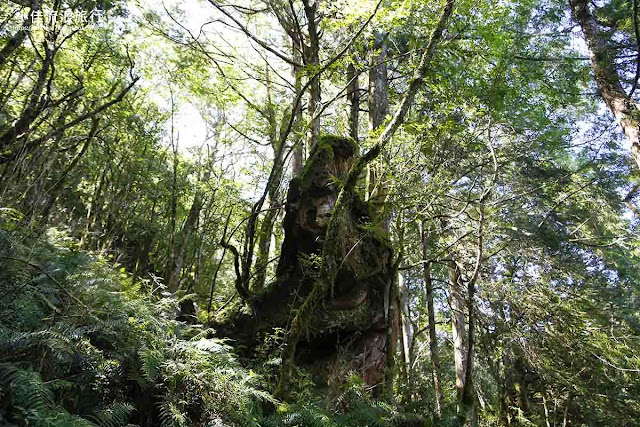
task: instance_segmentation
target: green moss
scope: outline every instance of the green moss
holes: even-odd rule
[[[353,138],[349,137],[345,137],[334,135],[327,134],[319,137],[318,142],[318,147],[323,147],[331,146],[335,154],[341,157],[346,158],[351,157],[357,154],[359,150],[358,144]]]
[[[353,156],[358,153],[359,148],[357,142],[352,138],[333,135],[323,135],[319,137],[317,144],[313,147],[309,158],[306,163],[302,173],[302,181],[308,183],[310,178],[313,179],[318,174],[323,172],[327,164],[333,161],[336,156],[343,158],[348,158]]]
[[[376,246],[390,248],[392,247],[388,232],[381,228],[377,226],[370,223],[366,223],[362,224],[358,224],[356,228],[360,233],[367,236]]]

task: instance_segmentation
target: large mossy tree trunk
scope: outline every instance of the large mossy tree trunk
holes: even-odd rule
[[[387,332],[385,315],[389,302],[389,291],[393,278],[392,251],[388,236],[377,227],[371,224],[371,209],[356,191],[345,209],[338,210],[341,217],[332,218],[340,190],[359,153],[357,144],[353,139],[325,135],[320,137],[299,177],[292,179],[287,197],[284,227],[285,236],[276,273],[276,281],[268,286],[262,294],[256,295],[251,315],[240,310],[227,324],[219,326],[223,333],[237,339],[249,356],[257,344],[276,328],[286,328],[321,279],[319,270],[320,256],[331,257],[336,267],[335,282],[321,294],[316,306],[304,321],[304,329],[297,343],[294,358],[295,363],[307,367],[334,390],[352,373],[358,374],[376,392],[383,381],[387,355]],[[338,241],[324,244],[329,219],[341,222]]]
[[[625,91],[622,84],[621,76],[622,72],[618,69],[614,49],[607,45],[605,32],[600,30],[598,20],[589,7],[592,3],[585,0],[569,0],[569,4],[573,18],[577,21],[581,28],[590,53],[590,57],[596,83],[601,97],[610,110],[621,127],[625,136],[630,143],[632,158],[640,169],[640,110],[636,102],[632,98],[633,89],[629,96]]]
[[[326,383],[343,382],[347,373],[355,372],[379,394],[383,387],[377,387],[385,377],[387,353],[389,307],[395,267],[388,234],[372,224],[371,208],[355,190],[365,167],[380,154],[404,121],[415,94],[423,84],[431,65],[434,53],[453,10],[454,0],[447,0],[407,90],[397,110],[372,147],[362,157],[358,156],[358,145],[353,139],[330,136],[321,136],[313,147],[302,173],[291,181],[287,199],[284,224],[285,234],[279,264],[276,272],[277,280],[260,295],[251,296],[252,314],[240,310],[226,322],[217,326],[218,332],[233,337],[249,354],[262,339],[276,328],[287,329],[285,346],[282,355],[283,362],[276,394],[286,398],[292,362],[320,368]],[[249,240],[253,237],[253,216],[247,226]],[[262,206],[259,202],[251,213],[257,213]],[[390,333],[391,343],[397,339]]]

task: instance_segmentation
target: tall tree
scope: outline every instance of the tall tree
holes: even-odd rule
[[[633,97],[638,85],[639,74],[637,71],[628,94],[623,87],[621,75],[626,71],[616,64],[617,51],[611,46],[610,37],[604,34],[591,10],[588,2],[584,0],[571,0],[569,3],[573,18],[577,21],[581,28],[589,50],[596,83],[598,87],[600,95],[620,125],[626,138],[630,144],[632,156],[640,169],[640,111]],[[635,29],[636,49],[640,52],[640,32],[638,18],[638,6],[637,1],[632,1],[632,11],[628,11],[633,15],[633,28]],[[619,19],[614,17],[613,30],[615,30]],[[640,56],[637,61],[640,63]]]

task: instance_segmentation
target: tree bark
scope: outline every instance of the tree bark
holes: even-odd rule
[[[307,109],[307,113],[309,118],[308,129],[308,140],[307,145],[310,151],[316,145],[320,132],[320,117],[316,115],[320,102],[321,93],[319,76],[315,75],[316,71],[320,64],[319,54],[320,48],[320,37],[317,24],[317,13],[319,2],[318,0],[303,0],[304,9],[307,21],[308,41],[308,45],[304,47],[306,59],[306,64],[313,76],[309,88],[309,100]]]
[[[433,292],[433,286],[431,276],[431,262],[426,262],[423,266],[424,279],[426,291],[428,318],[429,344],[432,375],[436,400],[436,417],[441,418],[444,406],[444,396],[440,374],[441,370],[435,323],[435,310]],[[428,259],[429,255],[428,246],[428,232],[426,228],[426,222],[422,220],[421,229],[421,233],[422,253],[423,259]],[[456,368],[458,366],[456,360]]]
[[[107,173],[109,170],[110,166],[108,163],[101,172],[100,177],[98,181],[95,185],[94,191],[91,198],[91,202],[87,211],[85,222],[85,227],[80,243],[83,248],[87,239],[88,233],[89,235],[89,230],[93,228],[96,222],[98,208],[98,204],[101,203],[101,197],[102,193],[105,183]]]
[[[204,202],[204,193],[199,187],[196,192],[186,220],[180,232],[179,238],[172,263],[169,277],[167,281],[167,285],[169,292],[174,293],[179,289],[181,272],[187,252],[191,235],[195,229],[198,218]]]
[[[387,48],[385,34],[379,31],[375,31],[372,48],[371,67],[369,73],[368,107],[369,113],[369,129],[373,132],[382,126],[389,111],[388,80],[388,75],[386,62]],[[389,222],[388,218],[382,218],[384,215],[383,209],[386,193],[385,188],[383,188],[384,183],[377,183],[381,176],[380,169],[376,164],[372,163],[367,166],[367,190],[368,194],[367,199],[375,198],[379,207],[382,220],[382,226],[385,230],[389,230]]]
[[[466,341],[467,335],[465,321],[465,301],[460,272],[455,264],[448,267],[452,330],[454,349],[454,358],[456,377],[456,392],[460,401],[464,391],[466,368],[467,342]]]
[[[400,315],[402,335],[402,348],[403,374],[408,380],[409,374],[409,369],[412,360],[411,349],[411,343],[413,339],[413,334],[409,309],[409,296],[407,286],[403,274],[399,271],[397,276],[399,297]]]
[[[172,172],[172,191],[169,203],[169,231],[168,264],[168,270],[165,277],[168,285],[173,273],[173,267],[175,262],[176,238],[177,204],[177,170],[179,162],[178,153],[178,142],[175,138],[174,120],[175,116],[175,107],[172,88],[169,85],[169,89],[171,98],[171,116],[170,141],[173,153]]]
[[[293,139],[292,177],[298,176],[302,172],[304,161],[304,139],[299,136],[300,132],[299,128],[302,115],[302,105],[299,103],[295,103],[295,100],[299,95],[302,89],[301,67],[292,64],[292,72],[294,79],[294,88],[295,92],[294,97],[294,104],[292,110],[292,114],[294,115],[293,128],[294,126]],[[293,54],[296,59],[299,55],[298,50],[302,50],[300,48],[296,49],[295,45],[296,41],[292,39],[292,43],[294,43]],[[287,124],[283,121],[281,131]]]
[[[353,63],[349,63],[347,70],[347,78],[348,84],[347,93],[347,97],[350,109],[349,114],[349,135],[356,141],[358,141],[359,133],[359,120],[360,100],[358,74]]]
[[[371,130],[376,130],[382,125],[389,111],[388,80],[388,74],[386,62],[387,52],[387,45],[384,32],[379,31],[374,32],[374,39],[372,49],[373,53],[371,61],[371,68],[369,72],[369,126]]]
[[[631,146],[631,155],[640,169],[640,112],[636,103],[628,97],[622,86],[615,62],[615,55],[613,50],[608,48],[600,31],[596,20],[589,8],[589,3],[585,0],[568,0],[574,18],[580,26],[588,46],[596,83],[602,98],[611,111],[621,127],[626,138]]]
[[[398,297],[398,280],[400,277],[397,270],[397,261],[389,280],[387,295],[388,300],[386,302],[387,307],[385,310],[386,335],[384,339],[386,358],[384,369],[384,389],[383,391],[385,399],[389,402],[393,402],[394,398],[394,382],[395,356],[399,334],[397,332],[401,330],[400,319],[401,316]]]

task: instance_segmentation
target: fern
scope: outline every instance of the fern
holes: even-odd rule
[[[51,234],[56,243],[48,245],[38,241],[28,247],[17,242],[12,247],[15,256],[30,260],[55,277],[55,281],[35,269],[10,261],[0,273],[0,292],[15,289],[16,284],[24,284],[24,290],[17,297],[0,300],[0,362],[0,389],[4,417],[12,423],[48,426],[125,426],[130,420],[146,425],[180,426],[193,425],[224,425],[222,420],[230,420],[236,425],[254,425],[251,415],[259,401],[278,404],[265,389],[261,377],[241,366],[227,341],[212,337],[215,331],[196,325],[186,325],[174,319],[178,301],[134,284],[125,272],[113,270],[103,258],[83,254],[72,248],[74,244],[59,233]],[[148,411],[148,404],[158,405],[158,411]],[[72,414],[56,402],[63,403]]]
[[[53,405],[54,400],[51,392],[43,383],[40,377],[37,373],[23,370],[10,363],[0,363],[0,384],[10,397],[22,407],[28,410],[38,410],[45,409]]]
[[[143,374],[146,380],[150,382],[154,382],[160,375],[160,365],[162,361],[162,353],[156,350],[151,349],[147,348],[144,348],[139,350],[139,355],[142,361],[142,366]]]
[[[160,404],[160,415],[161,427],[182,427],[188,425],[188,420],[186,416],[178,406],[173,402],[169,401],[165,401]]]
[[[65,361],[70,357],[77,352],[77,348],[73,344],[72,339],[67,335],[55,330],[50,329],[40,330],[41,331],[18,333],[1,347],[6,353],[13,352],[18,353],[37,346],[46,347],[57,359]]]
[[[120,427],[128,425],[129,416],[135,408],[131,405],[126,403],[114,402],[108,407],[100,411],[96,415],[87,417],[100,427]]]
[[[3,392],[9,399],[9,417],[25,422],[29,425],[41,426],[82,427],[96,427],[90,421],[68,413],[65,409],[55,404],[53,394],[49,388],[43,383],[39,373],[23,370],[10,363],[0,363],[0,382]]]

